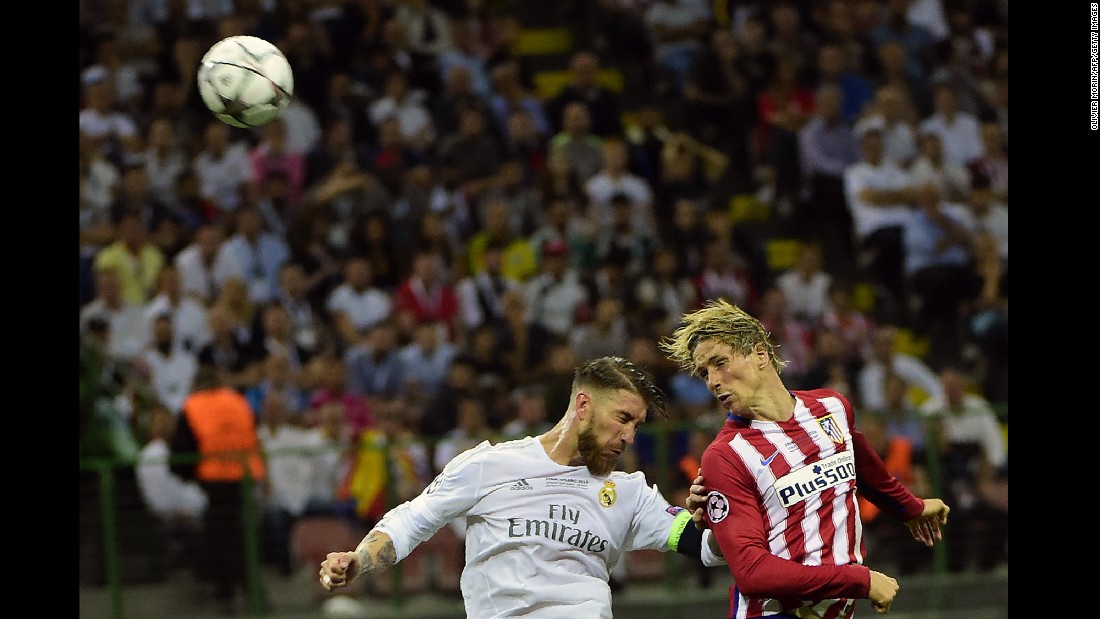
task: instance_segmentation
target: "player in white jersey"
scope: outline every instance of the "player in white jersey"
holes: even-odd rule
[[[831,619],[852,619],[855,599],[869,598],[877,612],[887,613],[900,587],[895,579],[863,565],[865,552],[856,494],[856,488],[884,513],[907,525],[914,538],[931,547],[941,536],[941,526],[946,524],[949,507],[939,499],[919,499],[893,477],[855,425],[855,414],[847,397],[833,390],[789,391],[779,377],[784,365],[760,322],[733,304],[718,299],[684,316],[680,327],[660,344],[672,360],[701,377],[727,412],[727,421],[701,458],[701,477],[696,479],[687,502],[694,518],[705,521],[720,544],[734,579],[730,592],[730,619],[827,617]],[[703,482],[710,493],[700,499]]]
[[[689,511],[670,504],[641,472],[627,473],[613,469],[648,413],[663,415],[663,397],[648,375],[621,357],[601,357],[576,369],[568,410],[556,426],[544,434],[494,445],[484,442],[452,459],[421,495],[390,510],[352,551],[328,553],[318,574],[325,589],[345,586],[361,574],[376,574],[407,557],[414,548],[457,517],[466,519],[466,564],[460,579],[467,617],[481,619],[516,617],[544,619],[611,619],[612,610],[609,572],[628,550],[673,550],[699,559],[708,566],[725,564],[710,533],[693,527]]]

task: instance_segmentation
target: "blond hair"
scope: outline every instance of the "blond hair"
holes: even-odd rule
[[[767,351],[771,364],[778,374],[788,363],[777,356],[775,345],[770,341],[770,335],[758,320],[737,306],[723,299],[708,300],[702,308],[684,315],[681,326],[675,330],[672,336],[663,338],[659,343],[661,350],[684,370],[694,373],[696,369],[693,354],[701,340],[714,340],[729,345],[735,352],[748,357],[757,345],[763,346]]]

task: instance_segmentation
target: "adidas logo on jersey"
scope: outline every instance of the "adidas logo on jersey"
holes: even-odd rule
[[[534,488],[524,479],[519,479],[516,483],[509,487],[509,490],[533,490]]]

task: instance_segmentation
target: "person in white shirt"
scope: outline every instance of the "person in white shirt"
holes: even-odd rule
[[[882,132],[884,158],[903,168],[909,166],[918,155],[917,137],[913,109],[914,105],[909,95],[897,86],[888,84],[880,87],[876,90],[873,103],[868,108],[868,112],[855,123],[853,131],[858,138],[869,129],[874,128]]]
[[[182,409],[184,401],[191,393],[194,380],[198,370],[198,361],[197,352],[184,349],[176,340],[172,313],[163,313],[153,318],[149,326],[151,336],[149,344],[137,360],[145,366],[149,373],[153,389],[159,403],[174,413],[179,413]]]
[[[589,293],[583,284],[578,270],[569,265],[569,247],[564,241],[558,240],[546,241],[542,248],[542,263],[540,272],[524,283],[523,294],[529,311],[525,321],[529,324],[537,324],[555,335],[566,337],[576,323],[578,312],[589,305]]]
[[[172,203],[179,199],[176,190],[177,180],[190,166],[187,149],[179,142],[171,119],[167,117],[158,117],[151,122],[146,134],[146,146],[144,150],[142,164],[147,174],[150,192],[166,202]]]
[[[279,273],[282,267],[291,257],[290,247],[286,239],[265,227],[263,216],[258,207],[250,205],[240,207],[235,213],[235,233],[225,241],[226,251],[232,254],[244,270],[248,284],[248,295],[255,304],[264,304],[274,299],[279,287]]]
[[[235,140],[229,125],[215,119],[208,123],[203,132],[202,148],[192,161],[191,166],[199,181],[200,195],[214,204],[221,215],[233,212],[243,203],[248,203],[254,176],[254,171],[249,158],[248,145],[243,141]]]
[[[178,266],[173,262],[165,265],[160,272],[157,295],[142,307],[146,318],[151,325],[157,318],[166,314],[171,315],[177,345],[180,349],[195,354],[214,338],[209,328],[208,309],[204,303],[184,292]]]
[[[940,83],[934,87],[934,112],[922,120],[918,127],[918,133],[932,132],[940,136],[942,142],[944,159],[950,163],[969,165],[982,156],[984,151],[978,118],[974,114],[961,110],[958,101],[958,94],[950,84]]]
[[[794,267],[776,276],[775,284],[785,295],[790,316],[808,328],[814,329],[823,319],[824,315],[829,308],[829,294],[833,284],[833,277],[823,269],[823,258],[821,246],[815,243],[807,243],[801,247],[798,259]]]
[[[970,194],[972,181],[972,175],[968,167],[960,163],[948,161],[945,157],[942,141],[939,134],[931,131],[921,132],[918,139],[920,154],[909,168],[912,183],[916,188],[931,183],[938,188],[945,201],[956,203],[965,201]]]
[[[852,218],[856,253],[857,269],[876,289],[876,318],[882,322],[903,322],[907,311],[903,272],[904,253],[903,230],[911,218],[911,203],[914,193],[911,176],[907,170],[884,157],[882,129],[869,126],[860,137],[860,160],[846,167],[843,176],[845,194]]]
[[[134,163],[139,161],[142,140],[137,124],[129,114],[118,110],[116,105],[117,99],[115,90],[107,79],[106,70],[95,69],[91,74],[82,75],[83,93],[83,104],[79,114],[79,130],[81,135],[92,140],[103,155],[117,164]]]
[[[507,617],[612,619],[610,574],[625,552],[642,549],[671,550],[700,559],[707,566],[724,564],[709,533],[693,526],[690,512],[670,504],[655,486],[648,486],[643,472],[626,473],[613,470],[622,452],[632,444],[638,427],[649,413],[663,415],[663,397],[647,375],[622,357],[605,357],[587,362],[575,371],[569,406],[562,419],[547,433],[492,445],[486,441],[454,458],[419,496],[390,510],[353,550],[328,553],[318,575],[326,590],[347,586],[362,574],[374,576],[409,556],[413,549],[458,517],[466,523],[466,563],[460,580],[467,616],[482,619]]]
[[[872,338],[871,355],[867,361],[860,369],[857,376],[857,388],[863,409],[887,409],[885,391],[887,376],[892,374],[901,378],[908,386],[917,388],[929,399],[943,398],[943,387],[934,371],[918,357],[897,350],[898,329],[891,325],[882,325],[877,327]]]
[[[103,321],[108,329],[107,334],[107,352],[113,359],[121,361],[131,361],[140,356],[149,340],[149,324],[144,315],[143,306],[124,297],[119,277],[115,269],[107,268],[95,271],[96,285],[96,297],[80,309],[79,322],[82,334],[88,329],[92,320],[97,318]]]
[[[396,117],[399,123],[401,135],[414,150],[424,149],[436,141],[438,133],[427,104],[427,96],[425,92],[411,87],[407,76],[398,70],[392,72],[385,78],[382,96],[374,100],[367,109],[367,116],[376,129],[380,129],[383,123],[391,117]]]
[[[1008,261],[1008,206],[996,198],[989,178],[983,174],[977,174],[974,179],[970,194],[961,215],[967,223],[968,229],[975,234],[985,233],[990,235],[996,240],[998,255],[1006,265]]]
[[[629,198],[635,229],[651,235],[657,232],[653,209],[654,192],[646,179],[631,172],[629,168],[629,154],[627,141],[616,139],[610,139],[603,142],[601,146],[602,168],[584,183],[584,190],[589,199],[589,212],[599,226],[609,227],[614,223],[613,208],[613,198],[618,195],[624,195]]]
[[[152,514],[164,522],[197,530],[201,527],[202,518],[209,502],[206,493],[194,480],[186,481],[174,474],[169,465],[170,454],[169,441],[176,425],[176,416],[168,408],[158,407],[152,414],[149,429],[149,440],[140,450],[136,465],[136,480],[143,503]]]
[[[360,256],[351,256],[343,264],[343,281],[327,296],[325,308],[330,314],[337,334],[348,346],[362,342],[371,328],[376,324],[390,317],[394,307],[392,294],[374,284],[372,267],[368,260]]]
[[[965,376],[956,368],[946,368],[938,375],[943,387],[942,392],[921,403],[920,410],[925,416],[939,418],[943,428],[945,441],[948,445],[970,443],[979,445],[983,461],[992,474],[1007,468],[1007,448],[998,419],[991,403],[980,394],[967,391],[968,385]]]
[[[919,407],[921,412],[928,420],[935,420],[942,434],[940,483],[958,509],[952,511],[953,528],[956,532],[947,567],[956,572],[964,570],[973,562],[982,571],[988,571],[1007,558],[1008,520],[1008,462],[1007,443],[1001,424],[991,403],[982,395],[971,390],[972,381],[957,367],[945,367],[938,375],[943,387],[943,393],[927,400]]]
[[[232,251],[226,247],[224,230],[220,225],[213,223],[204,223],[195,231],[192,242],[177,254],[173,261],[178,269],[183,291],[208,306],[218,298],[226,281],[233,278],[245,279],[245,271]]]
[[[299,411],[294,411],[280,393],[270,393],[261,405],[257,435],[265,454],[267,470],[261,532],[266,556],[285,576],[293,573],[295,567],[291,551],[290,536],[293,524],[303,516],[314,490],[315,468],[319,463],[319,455],[324,452],[324,436],[319,427],[305,427]]]

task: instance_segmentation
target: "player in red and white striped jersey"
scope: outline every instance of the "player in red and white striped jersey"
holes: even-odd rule
[[[695,511],[697,523],[709,525],[722,550],[735,581],[730,589],[730,619],[765,617],[852,619],[856,599],[869,598],[877,612],[887,612],[899,589],[895,579],[864,566],[865,554],[855,489],[887,514],[908,526],[914,538],[930,547],[941,537],[941,526],[946,524],[949,507],[939,499],[918,499],[886,470],[881,460],[856,427],[852,406],[845,396],[833,390],[789,391],[780,378],[785,362],[780,359],[760,322],[736,306],[720,299],[684,316],[681,328],[660,343],[669,358],[706,380],[707,386],[727,411],[727,421],[702,456],[701,470],[687,507]]]

